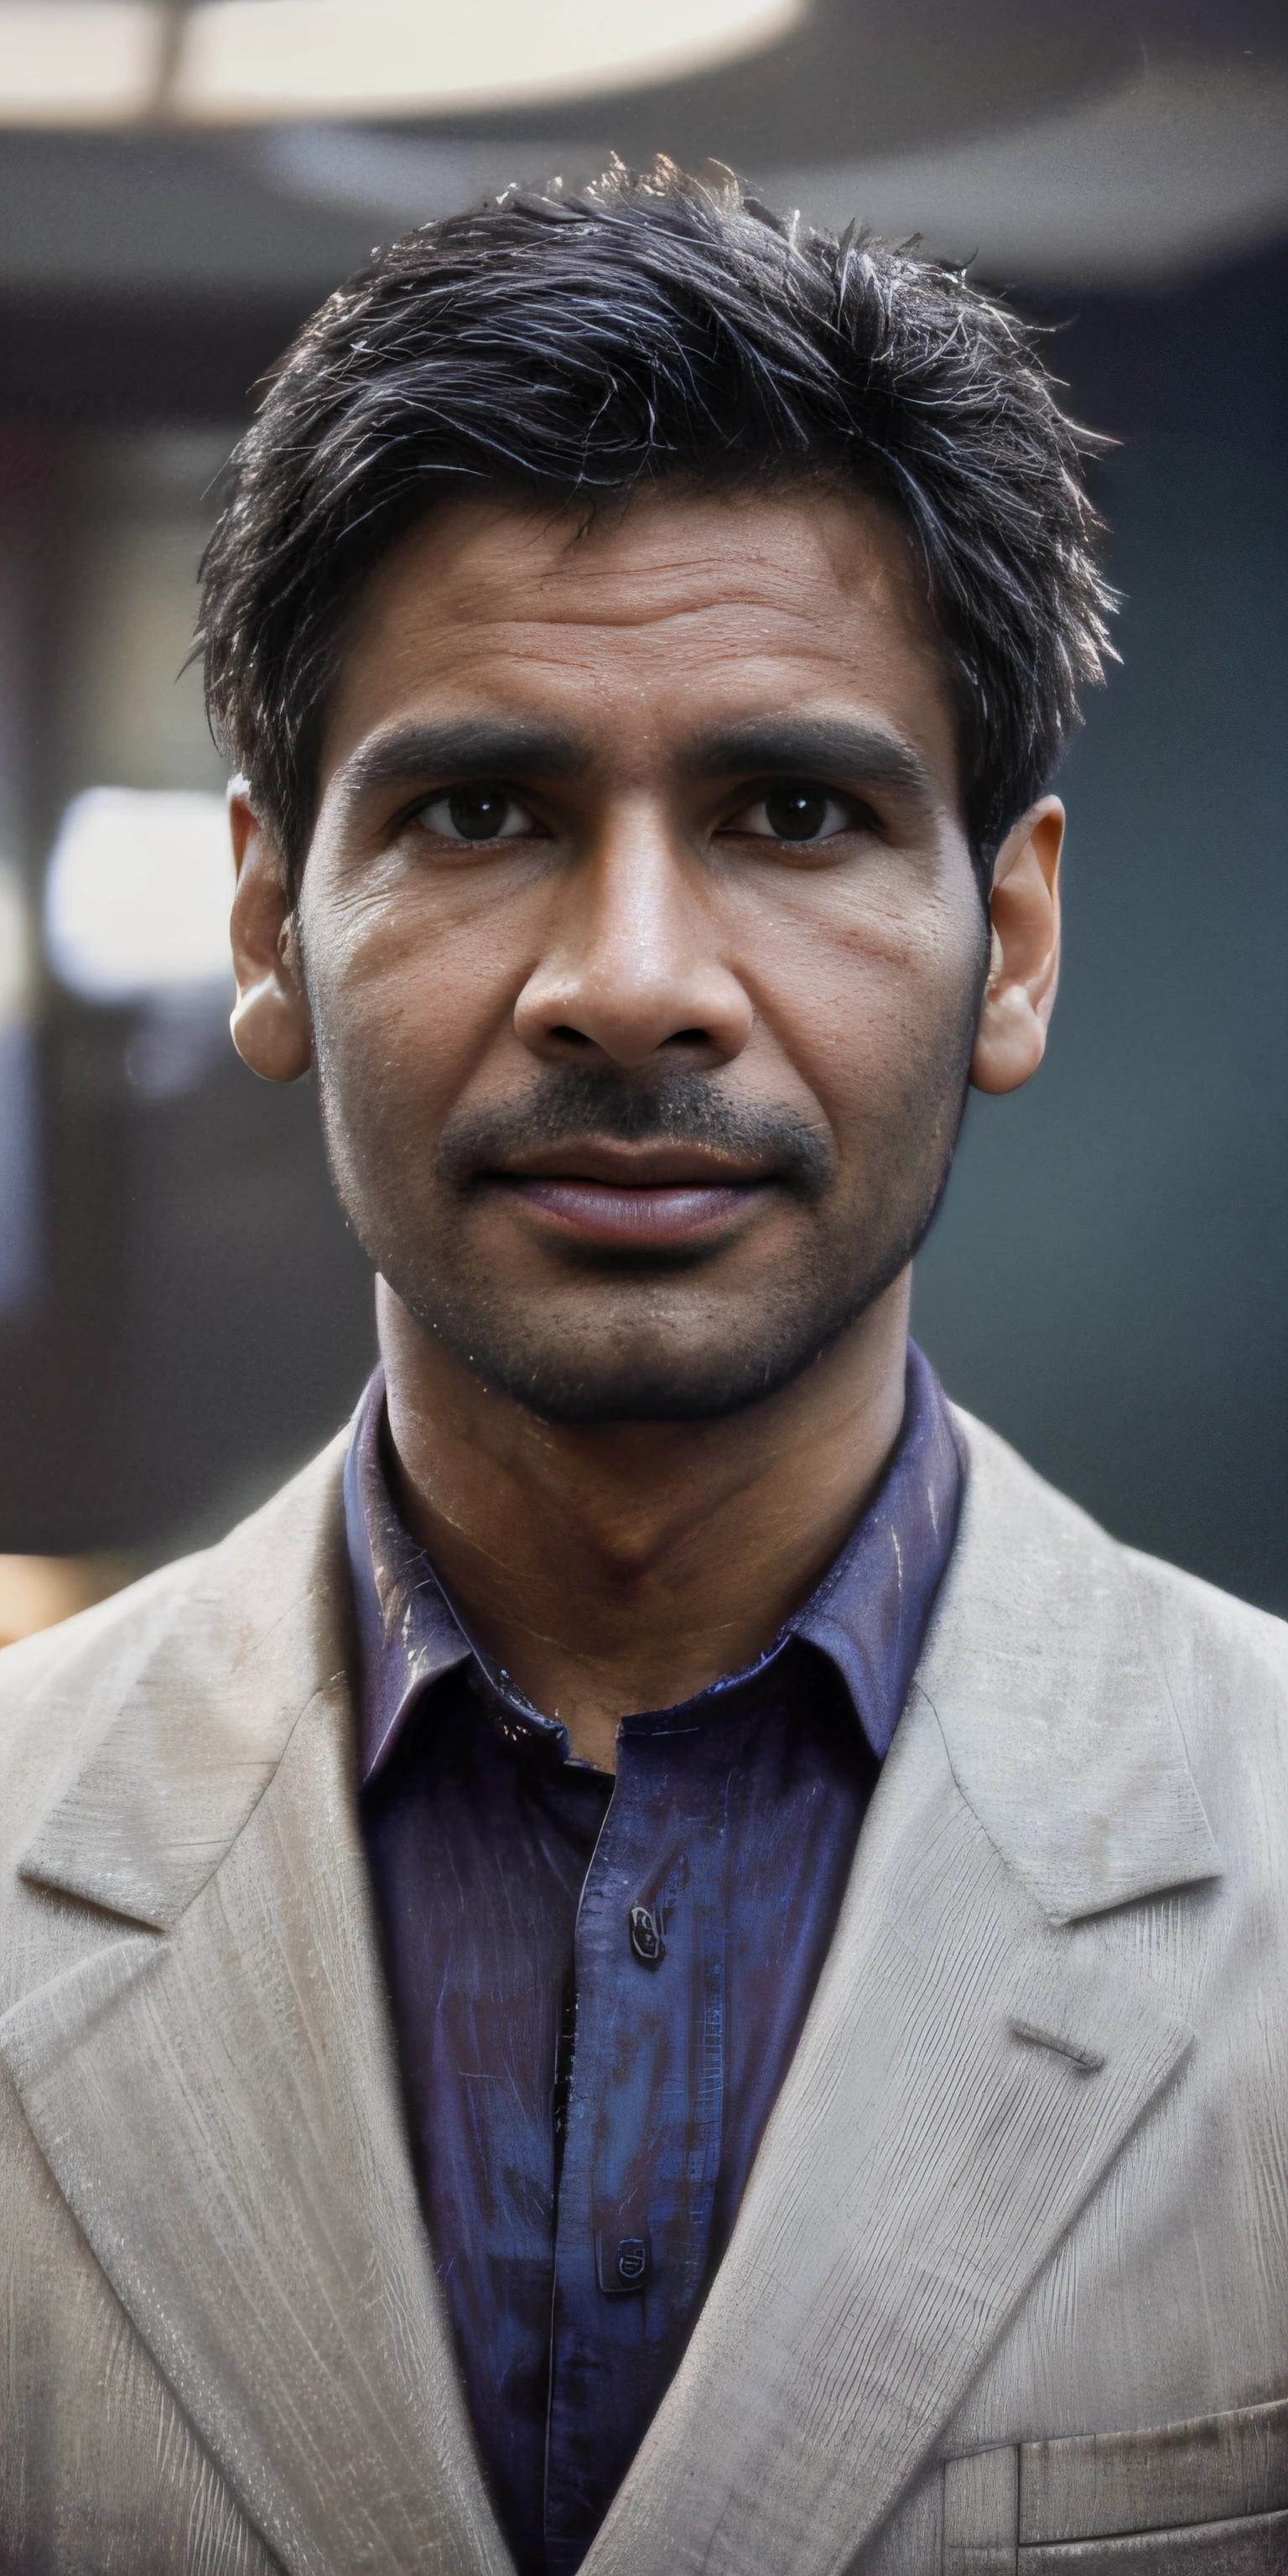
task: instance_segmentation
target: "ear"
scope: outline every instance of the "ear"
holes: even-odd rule
[[[308,1072],[313,1056],[312,1026],[300,959],[294,910],[288,896],[285,869],[274,839],[255,814],[239,781],[229,792],[229,817],[237,879],[230,926],[238,998],[230,1022],[234,1044],[248,1067],[265,1079],[288,1083]]]
[[[1011,831],[998,854],[990,901],[991,943],[990,967],[971,1065],[971,1082],[981,1091],[1001,1094],[1019,1088],[1041,1063],[1058,983],[1060,952],[1060,903],[1059,866],[1066,814],[1060,801],[1051,795],[1037,802]]]

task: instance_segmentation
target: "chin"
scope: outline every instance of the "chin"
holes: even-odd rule
[[[723,1420],[776,1393],[813,1365],[823,1344],[814,1333],[754,1349],[743,1337],[736,1347],[695,1353],[680,1359],[673,1350],[624,1353],[619,1346],[600,1360],[583,1346],[574,1354],[490,1346],[475,1329],[468,1349],[457,1344],[457,1354],[483,1384],[504,1394],[547,1423],[566,1427],[637,1423],[679,1423]]]
[[[553,1379],[504,1388],[538,1418],[559,1427],[712,1421],[727,1418],[775,1391],[786,1379],[747,1385],[744,1372],[732,1372],[689,1380],[660,1372],[563,1382]]]
[[[407,1269],[376,1258],[376,1265],[420,1327],[489,1390],[502,1394],[552,1426],[711,1422],[734,1416],[790,1387],[876,1302],[907,1263],[924,1228],[916,1226],[878,1243],[878,1258],[855,1261],[849,1246],[837,1247],[833,1260],[731,1298],[719,1295],[714,1284],[696,1295],[652,1288],[640,1296],[581,1301],[578,1313],[549,1296],[506,1300],[491,1281],[407,1277]]]

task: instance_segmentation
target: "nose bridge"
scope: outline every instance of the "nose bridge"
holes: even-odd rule
[[[705,897],[700,865],[657,797],[642,791],[616,805],[588,850],[562,880],[546,953],[520,999],[515,1023],[530,1045],[570,1037],[592,1042],[620,1063],[642,1064],[660,1047],[679,1039],[725,1059],[746,1043],[751,1007],[737,976],[722,958],[714,907]]]
[[[580,904],[574,895],[571,906],[587,971],[634,984],[642,994],[652,987],[667,988],[684,979],[686,961],[694,961],[694,935],[702,909],[673,833],[654,798],[641,794],[627,802],[612,816],[590,861]]]

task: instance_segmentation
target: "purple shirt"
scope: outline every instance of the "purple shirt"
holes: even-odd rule
[[[898,1721],[954,1533],[963,1471],[950,1415],[933,1370],[911,1346],[903,1432],[879,1490],[821,1585],[756,1664],[679,1706],[623,1720],[616,1780],[570,1757],[565,1728],[541,1716],[472,1641],[391,1497],[380,1373],[365,1392],[345,1473],[348,1540],[357,1605],[361,1675],[360,1814],[381,1926],[413,2156],[484,2472],[522,2576],[572,2576],[672,2377],[731,2232],[761,2135],[797,2043],[840,1906],[868,1798]]]

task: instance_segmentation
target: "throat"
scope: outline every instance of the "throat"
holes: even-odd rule
[[[401,1518],[427,1553],[470,1635],[539,1713],[564,1725],[576,1758],[613,1773],[621,1719],[675,1708],[756,1663],[811,1594],[849,1536],[896,1445],[903,1416],[907,1309],[906,1278],[844,1347],[831,1348],[797,1384],[719,1421],[554,1425],[457,1369],[386,1291],[380,1309],[389,1441],[387,1468]]]

